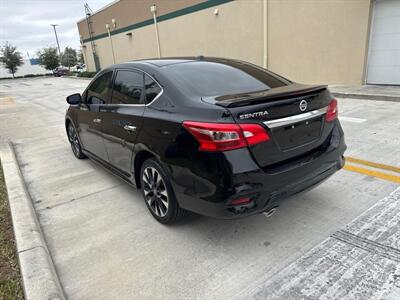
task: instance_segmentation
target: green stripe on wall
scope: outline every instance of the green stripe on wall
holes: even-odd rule
[[[181,16],[202,10],[215,6],[234,1],[235,0],[209,0],[204,2],[191,6],[172,12],[157,17],[157,22],[161,22]],[[153,24],[153,18],[137,23],[129,25],[125,27],[114,30],[109,34],[114,35],[143,27]],[[94,36],[91,40],[91,38],[83,39],[84,43],[103,38],[107,37],[109,33],[105,33]]]

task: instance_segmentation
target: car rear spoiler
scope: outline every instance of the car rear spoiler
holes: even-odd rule
[[[268,102],[287,98],[292,97],[307,95],[319,92],[325,90],[327,87],[327,85],[315,85],[315,86],[293,83],[293,84],[264,91],[255,92],[230,95],[219,96],[215,97],[210,97],[202,98],[202,100],[208,103],[212,103],[224,107],[235,107],[256,104],[264,102]]]

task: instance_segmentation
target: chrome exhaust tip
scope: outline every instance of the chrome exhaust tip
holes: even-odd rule
[[[272,216],[277,210],[278,207],[274,207],[268,210],[263,212],[263,215],[268,218]]]

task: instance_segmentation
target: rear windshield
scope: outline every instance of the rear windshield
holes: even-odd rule
[[[242,93],[268,90],[272,88],[288,85],[289,82],[263,70],[247,64],[236,63],[226,64],[201,61],[203,62],[193,62],[170,65],[163,70],[179,89],[188,91],[193,94],[206,97],[209,96],[218,96]]]

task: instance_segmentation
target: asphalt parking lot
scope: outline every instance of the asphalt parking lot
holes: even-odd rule
[[[21,169],[29,190],[61,283],[68,298],[73,299],[151,298],[248,298],[260,285],[334,232],[348,223],[398,187],[398,183],[380,178],[378,173],[365,174],[356,170],[342,170],[311,192],[284,200],[277,213],[269,218],[259,215],[235,221],[217,220],[191,214],[180,224],[173,226],[164,226],[156,222],[148,212],[140,193],[89,160],[80,161],[74,158],[65,134],[64,115],[67,108],[65,97],[70,94],[83,91],[87,84],[87,80],[64,78],[34,78],[0,81],[0,137],[12,139]],[[400,103],[354,99],[339,99],[339,110],[348,148],[345,156],[399,167],[400,158],[399,119]]]

